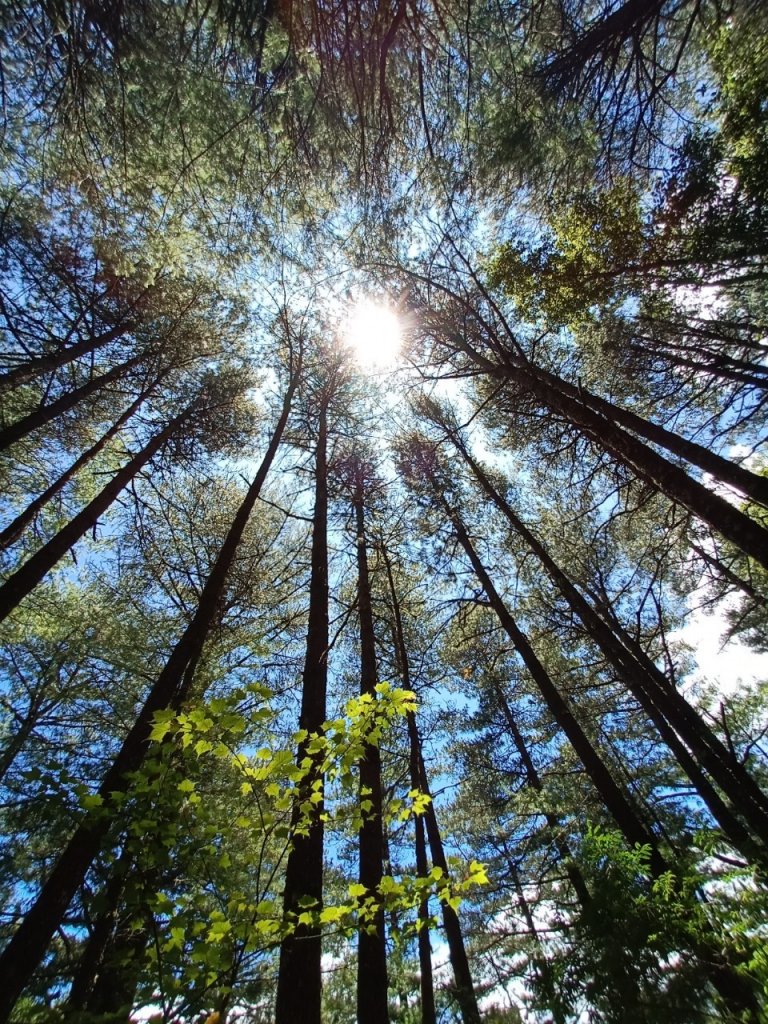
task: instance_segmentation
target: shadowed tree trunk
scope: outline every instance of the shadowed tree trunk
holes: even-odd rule
[[[327,418],[329,395],[323,395],[320,400],[315,458],[315,497],[312,538],[309,617],[302,685],[302,700],[299,728],[310,734],[318,732],[326,718],[327,666],[329,635],[328,538]],[[275,1014],[276,1024],[293,1024],[300,1020],[309,1024],[321,1024],[321,930],[315,926],[297,925],[295,932],[285,937],[281,943]],[[306,835],[294,835],[286,866],[283,902],[285,916],[298,915],[302,896],[315,900],[315,909],[321,910],[323,894],[323,855],[324,829],[321,817],[323,805],[320,801]],[[301,816],[300,805],[311,797],[313,783],[323,784],[322,772],[318,768],[309,772],[301,781],[293,815],[294,828]],[[301,763],[307,755],[308,738],[298,746],[297,763]]]
[[[21,419],[0,431],[0,451],[3,451],[32,432],[41,428],[68,411],[74,408],[81,402],[118,380],[146,358],[143,354],[139,354],[99,376],[94,376],[85,384],[66,392],[58,399],[31,412]]]
[[[560,413],[585,432],[596,444],[647,482],[705,522],[748,555],[754,558],[768,569],[768,531],[744,513],[691,477],[681,468],[668,461],[653,449],[608,418],[597,413],[561,390],[555,390],[548,381],[538,380],[539,376],[525,372],[520,374],[524,383],[553,411]]]
[[[566,1020],[557,998],[557,985],[538,929],[536,925],[534,915],[525,893],[524,887],[517,868],[504,845],[503,852],[507,866],[529,934],[534,941],[539,952],[532,956],[532,967],[538,976],[539,983],[548,996],[547,1007],[552,1014],[554,1024],[565,1024]]]
[[[500,686],[493,682],[493,690],[524,769],[528,786],[540,793],[543,789],[541,779],[532,759],[508,702]],[[561,836],[561,826],[556,816],[550,812],[546,812],[544,816],[571,884],[582,908],[587,907],[591,899],[584,877],[576,864],[566,842]]]
[[[538,367],[532,368],[538,379],[547,387],[561,391],[564,395],[582,404],[610,421],[629,430],[655,445],[688,462],[725,484],[734,488],[745,496],[768,507],[768,479],[725,458],[705,447],[592,393],[581,387],[577,387]]]
[[[768,859],[768,799],[746,769],[721,742],[698,714],[645,653],[621,628],[616,619],[608,625],[579,592],[541,543],[516,514],[469,451],[461,438],[453,429],[448,433],[456,451],[461,455],[485,493],[538,558],[589,634],[653,723],[730,842],[750,860],[765,863]],[[701,770],[707,770],[729,799],[732,806],[727,806]],[[741,815],[748,828],[735,815]]]
[[[473,546],[459,513],[449,502],[431,468],[433,459],[429,453],[422,450],[414,468],[418,479],[425,480],[451,525],[454,535],[465,552],[492,608],[527,668],[555,722],[567,737],[608,812],[613,818],[629,846],[647,847],[649,851],[649,864],[652,875],[658,877],[671,869],[659,849],[654,834],[647,829],[625,791],[616,783],[609,769],[580,726],[506,606]],[[694,942],[696,954],[707,971],[710,981],[730,1010],[757,1024],[758,1014],[754,988],[749,978],[740,976],[723,952],[721,942],[712,929],[705,929],[703,936]]]
[[[421,1024],[437,1024],[431,954],[431,941],[429,923],[429,902],[425,900],[419,905],[418,912],[419,921],[418,944],[420,979]],[[422,815],[417,815],[414,823],[415,833],[414,837],[416,869],[419,876],[426,878],[429,871],[427,859],[425,827]],[[413,765],[411,765],[411,779],[413,788],[418,787],[418,774],[413,774]]]
[[[750,860],[768,864],[768,797],[746,767],[712,730],[705,720],[658,668],[642,647],[623,627],[610,608],[598,603],[598,611],[639,670],[656,684],[648,699],[657,709],[656,715],[648,714],[653,722],[662,714],[669,724],[666,730],[674,729],[671,741],[660,727],[660,734],[675,755],[728,838]],[[701,774],[702,767],[707,770],[729,800],[727,808]],[[734,816],[734,812],[750,825],[748,831]],[[687,744],[695,759],[681,746],[680,737]],[[696,771],[691,771],[687,765],[693,765]],[[698,779],[705,783],[703,789]]]
[[[54,482],[25,508],[0,534],[0,549],[4,549],[16,541],[37,515],[76,475],[82,469],[98,455],[147,399],[155,385],[146,389],[121,415],[93,446],[89,448],[74,461]]]
[[[481,1018],[458,915],[448,902],[441,901],[443,925],[449,950],[449,956],[454,976],[454,992],[464,1024],[480,1024]],[[445,877],[448,877],[448,865],[433,803],[430,798],[424,816],[432,863],[443,871]],[[431,797],[424,760],[419,740],[419,755],[420,791]]]
[[[85,814],[0,958],[0,1022],[5,1022],[41,960],[75,893],[81,885],[116,816],[108,813],[113,795],[128,792],[131,774],[140,768],[148,748],[155,712],[169,708],[177,710],[187,697],[197,662],[210,629],[217,620],[228,573],[249,518],[276,454],[287,422],[299,372],[294,370],[289,383],[280,416],[261,464],[228,532],[204,587],[195,614],[179,640],[153,687],[98,790],[103,807]]]
[[[551,86],[558,90],[564,89],[580,76],[585,66],[600,56],[607,48],[619,48],[630,38],[636,42],[653,20],[660,16],[666,0],[627,0],[623,4],[593,23],[566,49],[543,66],[540,73]]]
[[[101,893],[102,907],[78,961],[67,1000],[67,1011],[76,1013],[86,1009],[95,986],[106,951],[112,939],[117,919],[118,908],[125,886],[126,876],[134,861],[133,850],[125,844]]]
[[[3,780],[13,765],[16,758],[23,748],[27,740],[37,725],[43,701],[38,702],[33,699],[26,713],[20,721],[16,731],[9,739],[0,756],[0,784]]]
[[[444,928],[449,949],[449,956],[454,976],[454,990],[464,1024],[477,1024],[481,1018],[458,915],[448,902],[441,902]],[[448,866],[433,804],[431,798],[423,815],[415,817],[417,871],[426,877],[428,869],[424,839],[425,829],[429,840],[432,863],[448,876]],[[404,687],[411,690],[410,665],[398,595],[388,551],[382,542],[380,549],[387,573],[393,617],[393,631],[397,664]],[[422,998],[422,1018],[425,1023],[435,1019],[435,1009],[429,931],[424,925],[419,933]],[[410,711],[406,717],[409,740],[409,768],[412,788],[430,795],[415,714]],[[428,908],[424,903],[419,909],[420,916],[428,920]]]
[[[90,991],[84,1008],[88,1017],[108,1020],[118,1017],[129,1020],[134,1005],[141,973],[141,958],[146,948],[147,938],[144,929],[136,929],[127,923],[119,926],[112,936],[104,959]]]
[[[456,537],[467,556],[502,626],[520,655],[556,723],[569,740],[606,807],[630,846],[650,846],[654,873],[660,874],[667,869],[656,847],[655,838],[642,823],[629,799],[616,783],[606,765],[584,732],[504,603],[477,554],[459,515],[440,494],[439,500],[451,522]]]
[[[764,607],[768,607],[768,598],[758,592],[749,580],[745,580],[739,576],[728,566],[715,556],[707,552],[700,545],[692,544],[692,549],[705,563],[715,569],[718,574],[751,599],[754,603]]]
[[[461,336],[454,338],[458,346],[478,368],[494,379],[512,381],[533,395],[549,410],[561,416],[583,432],[592,442],[653,487],[688,510],[768,569],[768,531],[755,520],[688,475],[683,469],[669,461],[647,444],[622,427],[614,414],[629,415],[595,396],[587,396],[601,406],[601,412],[589,406],[580,389],[541,369],[522,356],[509,352],[496,337],[490,336],[500,362],[484,356]],[[763,496],[768,480],[754,485]],[[740,476],[749,472],[736,466]]]
[[[387,1024],[389,1019],[387,991],[388,987],[384,911],[378,889],[383,876],[384,840],[380,750],[377,744],[366,743],[359,767],[359,782],[362,823],[359,833],[359,882],[367,889],[363,901],[370,895],[380,905],[359,929],[357,979],[357,1024]],[[352,502],[356,532],[357,564],[358,575],[357,588],[360,646],[360,693],[376,699],[377,665],[365,527],[365,508],[367,485],[365,466],[360,459],[354,459],[352,465]]]
[[[90,354],[123,336],[130,328],[130,324],[124,323],[105,332],[69,346],[63,345],[57,351],[43,356],[39,356],[17,365],[0,375],[0,394],[28,382],[45,373],[62,367],[82,356]]]
[[[119,471],[92,501],[38,551],[27,560],[0,588],[0,621],[4,620],[44,577],[90,529],[96,525],[100,516],[107,510],[120,493],[137,475],[141,470],[186,423],[199,406],[198,400],[176,417]]]

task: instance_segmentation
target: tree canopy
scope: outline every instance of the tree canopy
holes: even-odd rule
[[[440,1022],[755,1024],[768,1021],[768,469],[765,443],[768,373],[768,18],[756,0],[31,0],[7,0],[0,11],[0,711],[0,1024],[263,1024],[436,1024]],[[698,631],[715,631],[733,667],[724,675],[691,646]]]

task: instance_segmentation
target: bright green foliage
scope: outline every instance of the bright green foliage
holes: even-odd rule
[[[166,849],[161,858],[184,855],[178,846],[180,822],[188,836],[190,869],[209,875],[204,889],[174,886],[149,898],[156,940],[147,965],[148,976],[164,977],[166,1000],[183,997],[192,1007],[194,993],[220,989],[235,963],[245,957],[253,966],[298,925],[317,923],[337,937],[351,936],[373,919],[381,902],[388,913],[406,913],[432,894],[458,908],[462,895],[488,883],[483,865],[474,860],[448,878],[437,868],[426,878],[385,875],[375,898],[362,886],[349,883],[344,901],[317,908],[311,902],[294,918],[284,919],[275,873],[294,835],[304,833],[317,812],[314,792],[298,808],[300,816],[291,825],[291,811],[301,783],[319,758],[327,787],[337,788],[338,813],[326,805],[324,820],[358,830],[360,818],[348,819],[344,804],[357,790],[352,772],[366,744],[383,742],[397,721],[417,708],[413,693],[380,682],[375,699],[369,694],[348,701],[344,716],[328,722],[313,738],[296,732],[286,746],[276,746],[269,730],[275,719],[269,688],[257,683],[227,699],[214,699],[181,713],[157,712],[152,736],[159,748],[133,787],[133,797],[153,795],[153,810],[133,822],[135,840],[152,833]],[[425,797],[415,791],[389,809],[393,819],[423,811]],[[264,744],[252,754],[242,748],[243,738],[254,736],[254,728]],[[214,797],[210,787],[213,779],[226,784],[229,798]],[[297,765],[292,752],[301,740],[308,755]],[[245,715],[236,708],[251,695],[258,701]]]
[[[539,322],[550,328],[566,325],[578,326],[583,319],[604,313],[606,307],[616,309],[628,298],[625,290],[619,290],[618,280],[622,274],[632,275],[644,260],[647,245],[643,230],[643,218],[636,186],[631,181],[622,181],[605,191],[586,193],[555,216],[551,224],[551,238],[531,249],[522,242],[503,244],[489,265],[489,282],[513,298],[521,316]]]

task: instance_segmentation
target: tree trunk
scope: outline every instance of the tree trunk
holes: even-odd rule
[[[0,783],[2,783],[6,775],[34,729],[40,713],[40,706],[33,702],[21,722],[16,732],[10,737],[6,746],[0,755]]]
[[[41,428],[59,416],[73,408],[79,403],[119,379],[144,360],[145,356],[140,354],[115,367],[103,375],[92,377],[86,384],[65,393],[58,399],[33,411],[21,419],[0,431],[0,453],[32,432]]]
[[[454,990],[464,1024],[477,1024],[481,1019],[458,916],[450,904],[441,901],[444,928],[449,949],[449,956],[454,976]],[[425,851],[420,850],[424,840],[424,826],[427,833],[433,865],[441,868],[447,878],[448,868],[434,806],[431,797],[424,814],[416,818],[416,845],[417,871],[425,876],[428,870]],[[411,689],[410,665],[403,626],[401,612],[390,559],[384,544],[380,548],[387,572],[392,605],[396,658],[404,688]],[[428,929],[424,925],[419,933],[419,947],[422,976],[422,1018],[424,1022],[434,1020],[435,1008],[430,946]],[[415,715],[411,712],[407,717],[411,786],[430,797],[430,792]],[[428,909],[425,903],[419,910],[420,915],[428,919]]]
[[[747,596],[756,604],[768,608],[768,598],[758,592],[750,581],[746,580],[739,576],[728,566],[715,556],[709,553],[697,544],[692,544],[692,550],[706,563],[714,569],[731,584]]]
[[[448,902],[441,901],[443,924],[449,949],[449,956],[454,976],[454,992],[464,1024],[480,1024],[481,1018],[458,915]],[[450,875],[433,802],[430,798],[424,815],[432,862],[435,867],[440,867],[446,878]],[[431,796],[421,748],[419,743],[419,753],[420,791]]]
[[[748,859],[768,864],[768,797],[742,762],[730,751],[699,714],[658,668],[640,645],[624,629],[611,612],[603,608],[603,617],[609,619],[610,627],[639,670],[650,680],[653,686],[647,698],[687,745],[702,767],[706,769],[730,801],[730,807],[725,810],[725,820],[721,821],[723,814],[722,801],[718,812],[704,792],[700,793],[723,829],[724,833]],[[745,831],[741,823],[734,823],[731,811],[737,812],[749,826],[750,831]],[[670,744],[673,753],[677,754],[674,744]],[[689,775],[696,786],[695,779]]]
[[[454,976],[454,990],[464,1024],[479,1024],[481,1019],[458,916],[448,902],[441,901],[444,928],[449,949],[449,956]],[[410,767],[412,787],[430,797],[423,817],[429,842],[432,863],[448,877],[448,866],[438,825],[435,808],[432,801],[416,723],[415,716],[411,712],[407,717],[410,753]],[[387,571],[392,604],[398,665],[405,688],[410,689],[410,668],[399,603],[390,561],[385,546],[381,545],[381,549]],[[428,962],[431,984],[431,958],[428,942],[425,951]],[[434,1009],[434,994],[430,984],[431,1005]],[[426,872],[426,858],[423,867]]]
[[[534,915],[527,899],[519,872],[505,848],[504,854],[510,876],[511,876],[520,907],[524,917],[529,934],[534,940],[539,951],[538,955],[532,956],[532,966],[548,999],[547,1009],[553,1014],[553,1024],[565,1024],[566,1019],[557,997],[557,985],[540,936],[535,921]]]
[[[326,718],[327,660],[329,641],[329,601],[327,524],[328,516],[327,444],[327,399],[323,399],[319,410],[315,473],[315,498],[312,539],[309,618],[302,686],[302,702],[299,726],[311,735],[318,732]],[[275,1013],[275,1024],[321,1024],[321,931],[319,927],[298,924],[295,931],[281,942]],[[283,901],[285,917],[300,913],[299,899],[305,895],[315,901],[315,909],[322,909],[324,827],[321,818],[323,802],[316,805],[316,812],[307,835],[295,835],[287,860]],[[299,805],[311,796],[313,782],[324,783],[320,768],[309,772],[301,783],[293,814],[294,827],[301,815]],[[297,763],[301,763],[307,755],[308,739],[298,745]]]
[[[67,1013],[77,1014],[85,1009],[88,1005],[98,977],[100,969],[115,928],[118,906],[125,886],[126,876],[133,862],[133,851],[125,844],[102,891],[103,906],[96,920],[79,959],[67,1000],[66,1007]]]
[[[418,935],[418,946],[420,973],[421,1024],[437,1024],[430,938],[428,900],[423,900],[418,909],[419,926]],[[410,665],[402,622],[402,617],[390,559],[385,545],[381,543],[379,547],[387,573],[393,619],[392,626],[396,665],[404,689],[411,690]],[[422,783],[421,760],[421,748],[415,714],[409,711],[406,718],[409,738],[409,768],[411,789],[420,791]],[[419,877],[426,878],[429,872],[426,849],[424,815],[416,815],[414,819],[414,834],[416,869]]]
[[[362,822],[359,834],[359,883],[367,888],[364,900],[371,896],[380,906],[358,932],[357,1024],[387,1024],[389,1019],[387,991],[388,987],[385,933],[385,916],[378,889],[383,875],[384,836],[383,831],[383,801],[381,781],[381,757],[378,745],[367,743],[359,767],[359,782]],[[364,487],[361,473],[353,491],[352,502],[355,516],[358,577],[357,597],[360,635],[360,693],[376,700],[377,666],[365,530]],[[370,804],[368,812],[362,811],[364,803]]]
[[[768,531],[756,521],[691,477],[681,468],[670,462],[648,445],[621,427],[615,419],[610,418],[607,410],[616,411],[616,407],[597,399],[606,409],[605,415],[586,404],[579,389],[534,365],[522,357],[509,353],[494,338],[495,348],[501,352],[500,365],[484,356],[461,338],[458,342],[460,349],[481,369],[496,379],[513,381],[532,393],[551,411],[558,413],[578,428],[597,445],[648,483],[710,526],[763,566],[768,569]]]
[[[593,60],[609,45],[619,49],[625,40],[638,34],[643,26],[661,14],[665,0],[626,0],[623,4],[604,17],[592,23],[581,36],[565,50],[544,66],[541,74],[559,90],[564,88],[579,76],[585,66]]]
[[[439,489],[435,488],[435,494],[450,520],[457,539],[464,550],[500,622],[522,659],[555,721],[570,742],[606,807],[630,846],[650,846],[654,873],[662,873],[665,869],[657,849],[655,838],[642,823],[628,797],[616,783],[606,765],[584,732],[504,603],[477,554],[459,515],[450,505]]]
[[[28,505],[0,534],[0,549],[4,550],[17,540],[27,526],[34,520],[37,515],[75,476],[79,471],[96,457],[147,399],[152,389],[147,389],[127,408],[98,441],[81,455],[41,494]]]
[[[185,423],[196,409],[198,403],[194,403],[177,416],[119,471],[92,501],[38,551],[27,560],[0,588],[0,621],[4,620],[89,529],[95,526],[99,519],[121,492],[160,449]]]
[[[556,816],[550,812],[546,812],[544,816],[571,884],[582,908],[586,908],[592,900],[583,875],[576,864],[566,842],[561,836],[561,826]],[[500,687],[494,681],[493,689],[525,771],[528,785],[539,793],[543,790],[541,779],[531,757],[508,702]]]
[[[615,423],[572,398],[561,390],[556,390],[527,372],[521,373],[522,383],[530,385],[531,390],[552,410],[560,413],[583,430],[595,443],[642,478],[705,522],[745,553],[768,569],[768,531],[747,515],[691,477],[682,469],[667,460],[646,444],[627,432]]]
[[[118,927],[109,944],[109,948],[86,1001],[86,1019],[107,1020],[131,1020],[130,1016],[135,1000],[142,967],[140,960],[147,946],[147,932],[124,925]]]
[[[766,863],[768,856],[768,799],[743,765],[730,753],[667,678],[621,628],[616,620],[608,625],[583,597],[536,537],[523,523],[471,455],[460,437],[453,431],[450,438],[485,493],[538,558],[587,631],[655,726],[730,842],[750,860]],[[731,802],[733,812],[723,801],[703,774],[695,758],[712,776]],[[754,835],[735,817],[733,811],[742,816]],[[695,756],[691,756],[684,744],[688,745]]]
[[[129,329],[129,324],[122,324],[111,329],[100,335],[85,339],[71,346],[62,345],[57,351],[47,355],[36,357],[17,365],[0,375],[0,394],[26,383],[38,376],[61,367],[84,355],[91,354],[125,334]]]
[[[418,907],[419,928],[418,933],[418,950],[420,974],[420,998],[421,1024],[436,1024],[437,1020],[434,991],[434,982],[432,966],[428,900],[424,900]],[[414,819],[415,833],[414,839],[415,849],[416,868],[418,876],[424,878],[428,875],[425,828],[423,816],[419,815]]]
[[[655,445],[692,464],[717,480],[734,488],[746,497],[750,498],[764,506],[768,506],[768,479],[750,471],[695,442],[690,441],[678,434],[654,423],[631,411],[620,407],[580,387],[575,386],[540,368],[530,366],[530,370],[546,388],[557,389],[569,398],[582,404],[607,420],[629,430]]]
[[[630,847],[647,846],[650,851],[649,865],[652,874],[657,877],[671,869],[657,847],[655,837],[643,824],[629,798],[614,780],[608,768],[581,728],[501,598],[473,547],[460,516],[450,505],[435,481],[431,480],[435,495],[448,516],[457,539],[464,550],[502,626],[520,655],[555,721],[565,734],[594,785],[603,803]],[[711,982],[732,1011],[746,1014],[749,1021],[758,1022],[755,995],[750,979],[741,977],[725,957],[713,930],[709,929],[707,934],[696,943],[696,952],[706,969]]]
[[[131,774],[140,768],[149,744],[155,712],[169,708],[178,709],[185,699],[194,674],[189,668],[196,664],[209,631],[216,620],[227,576],[243,533],[279,446],[288,417],[297,379],[295,373],[290,381],[279,419],[260,467],[237,513],[202,592],[198,608],[148,695],[142,708],[98,790],[104,808],[86,814],[58,859],[37,897],[0,957],[0,1024],[4,1024],[41,960],[77,889],[81,885],[115,817],[107,813],[113,794],[128,792]]]

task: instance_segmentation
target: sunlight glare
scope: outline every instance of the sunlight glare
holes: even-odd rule
[[[352,351],[358,363],[363,367],[369,369],[389,367],[394,364],[400,351],[402,340],[401,322],[395,312],[385,304],[362,298],[354,307],[344,329],[344,340]]]

